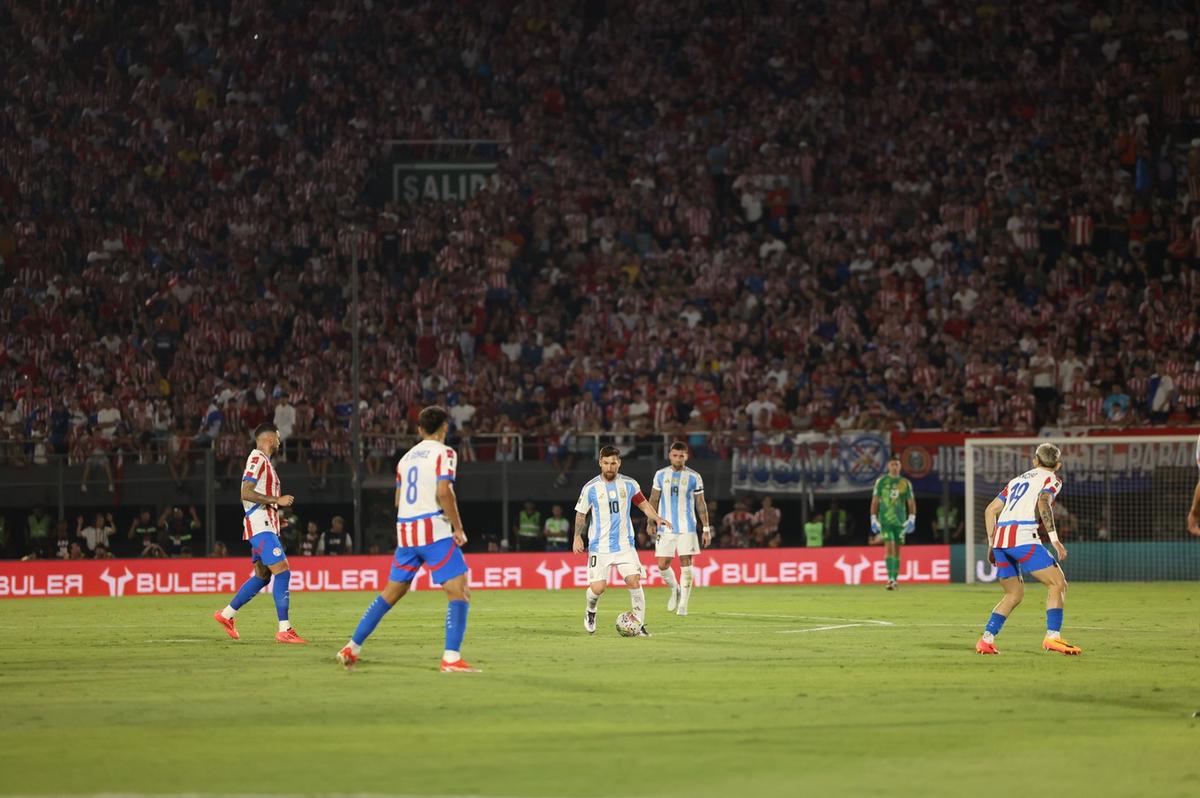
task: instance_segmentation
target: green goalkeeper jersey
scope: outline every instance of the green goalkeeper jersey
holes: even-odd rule
[[[879,500],[878,513],[877,513],[881,527],[900,528],[908,517],[907,501],[913,497],[911,483],[904,477],[893,477],[885,474],[876,481],[873,494]]]

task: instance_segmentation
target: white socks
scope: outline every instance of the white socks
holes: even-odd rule
[[[230,605],[227,605],[221,612],[222,617],[228,619],[232,619],[237,615],[237,610],[233,609]]]
[[[994,643],[995,637],[993,633],[985,631],[982,635],[982,640],[987,643]]]
[[[288,631],[291,627],[290,620],[279,620],[279,627],[278,631],[283,632]]]
[[[680,614],[686,614],[688,603],[693,585],[693,568],[690,566],[681,566],[680,571],[680,578],[681,586],[680,597],[677,610]]]
[[[351,651],[354,656],[358,656],[361,652],[362,646],[357,644],[351,639],[347,644]]]
[[[1061,635],[1060,631],[1047,630],[1045,637],[1053,639],[1060,639]]]
[[[586,589],[587,605],[587,610],[590,612],[596,612],[597,607],[600,596],[593,592],[590,586]]]
[[[454,663],[461,660],[461,656],[459,652],[455,651],[445,650],[443,656],[443,661],[447,663]]]
[[[645,619],[645,597],[644,590],[640,587],[636,588],[630,588],[629,592],[631,598],[632,610],[639,622],[644,623]]]
[[[673,590],[677,590],[679,586],[672,568],[669,565],[666,569],[661,571],[661,575],[664,582],[667,586]]]

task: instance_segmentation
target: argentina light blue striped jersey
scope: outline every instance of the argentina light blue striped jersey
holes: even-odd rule
[[[613,481],[607,482],[599,475],[583,486],[575,510],[580,513],[590,513],[588,540],[588,550],[592,553],[613,553],[636,550],[634,529],[631,520],[630,513],[635,499],[642,496],[639,485],[634,479],[618,474]]]
[[[699,473],[685,466],[682,470],[676,472],[672,466],[666,466],[655,473],[653,485],[660,493],[657,510],[659,515],[671,523],[671,529],[659,528],[659,534],[672,534],[695,533],[699,531],[695,508],[696,497],[703,494],[704,488],[702,478]]]

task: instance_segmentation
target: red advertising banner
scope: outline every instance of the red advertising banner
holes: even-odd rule
[[[82,561],[0,561],[0,598],[63,596],[128,596],[233,593],[252,571],[247,559],[153,559]],[[817,584],[883,584],[887,578],[882,547],[848,547],[844,548],[813,548],[712,550],[698,555],[693,562],[698,586]],[[587,583],[586,556],[559,553],[467,554],[472,589],[583,589]],[[391,559],[385,556],[293,557],[291,591],[378,591],[386,584]],[[950,579],[950,551],[948,545],[905,546],[900,581],[914,583],[948,583]],[[652,552],[640,552],[648,575],[643,584],[660,587],[663,583]],[[423,569],[414,581],[413,589],[436,588]],[[614,570],[609,584],[623,584]]]

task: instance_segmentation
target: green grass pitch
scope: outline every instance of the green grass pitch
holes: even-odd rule
[[[457,796],[606,796],[1009,795],[1026,792],[1124,796],[1200,795],[1200,594],[1193,583],[1073,584],[1064,632],[1085,650],[1077,659],[1041,652],[1044,590],[1035,584],[998,639],[1002,657],[979,657],[972,647],[999,591],[995,586],[908,587],[893,595],[877,587],[698,588],[687,619],[665,613],[666,590],[648,590],[650,639],[622,639],[612,622],[629,605],[625,590],[611,590],[601,603],[599,632],[590,638],[582,629],[583,592],[475,592],[464,653],[484,674],[439,674],[445,598],[429,591],[410,595],[382,622],[356,671],[347,675],[332,660],[372,597],[368,594],[293,594],[292,617],[309,646],[276,645],[271,597],[263,594],[240,613],[241,642],[231,642],[209,617],[227,596],[0,601],[0,794],[375,794]]]

